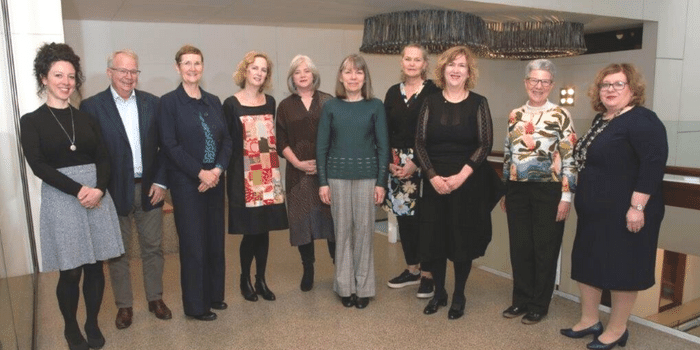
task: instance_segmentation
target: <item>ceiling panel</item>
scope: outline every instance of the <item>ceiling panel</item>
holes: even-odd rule
[[[383,13],[423,9],[449,9],[468,12],[478,15],[488,21],[519,21],[556,19],[584,23],[586,32],[616,29],[642,23],[637,21],[616,18],[528,8],[472,1],[452,0],[275,0],[62,0],[64,19],[81,20],[95,20],[200,23],[201,24],[253,24],[283,26],[362,26],[364,18]]]

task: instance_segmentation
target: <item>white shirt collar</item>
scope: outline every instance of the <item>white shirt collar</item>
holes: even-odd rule
[[[128,99],[124,99],[119,95],[111,84],[110,83],[110,88],[112,95],[116,102],[117,101],[121,101],[125,102],[130,100],[135,99],[135,89],[133,90],[132,91]]]

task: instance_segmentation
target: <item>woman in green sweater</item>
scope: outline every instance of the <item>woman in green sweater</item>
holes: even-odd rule
[[[389,146],[384,107],[380,100],[373,98],[370,75],[366,62],[361,56],[354,54],[344,58],[337,74],[336,97],[324,105],[317,135],[317,169],[320,183],[319,194],[321,201],[331,205],[336,239],[336,260],[334,290],[341,298],[342,304],[347,307],[365,308],[375,293],[375,280],[373,260],[373,237],[375,214],[374,206],[383,203],[388,174]]]

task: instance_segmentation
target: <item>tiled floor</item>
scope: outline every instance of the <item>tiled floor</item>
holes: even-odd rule
[[[238,291],[239,273],[238,248],[240,236],[227,235],[227,310],[218,312],[219,319],[210,323],[186,319],[182,312],[178,259],[176,254],[166,255],[164,300],[173,311],[173,319],[168,321],[158,320],[148,312],[142,288],[139,260],[132,260],[133,285],[135,289],[134,322],[130,328],[118,331],[113,325],[116,309],[108,279],[100,320],[107,342],[104,350],[117,349],[584,349],[589,339],[572,340],[559,335],[559,329],[576,323],[579,311],[578,304],[557,296],[553,300],[549,316],[539,324],[527,327],[516,320],[505,320],[499,313],[509,305],[511,284],[509,280],[475,268],[468,282],[466,315],[460,320],[447,320],[447,307],[430,316],[421,314],[427,301],[415,298],[416,287],[393,290],[386,287],[386,281],[402,271],[404,264],[400,244],[388,244],[385,236],[375,235],[375,264],[378,284],[377,295],[365,310],[344,308],[331,289],[333,270],[324,242],[316,241],[316,284],[311,292],[301,292],[298,287],[302,269],[297,249],[289,246],[287,231],[272,232],[267,278],[270,288],[277,294],[277,301],[245,302]],[[55,297],[56,273],[41,274],[40,283],[38,349],[67,349],[63,336],[63,325]],[[638,324],[630,323],[629,327],[631,335],[626,350],[645,349],[681,350],[700,349],[698,345]],[[78,317],[84,320],[84,308],[81,304]]]

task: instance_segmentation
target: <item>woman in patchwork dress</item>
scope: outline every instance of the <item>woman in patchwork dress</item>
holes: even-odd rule
[[[233,153],[227,173],[227,191],[229,198],[229,234],[244,234],[240,247],[241,276],[240,283],[241,293],[247,301],[257,301],[259,294],[266,300],[276,300],[275,294],[266,285],[265,275],[269,246],[269,230],[282,230],[288,227],[275,133],[275,101],[273,97],[263,93],[271,84],[272,64],[267,55],[261,52],[252,51],[247,53],[238,66],[234,76],[235,83],[242,89],[225,100],[223,107],[233,141]],[[250,273],[253,258],[256,262],[255,288],[251,282]]]

